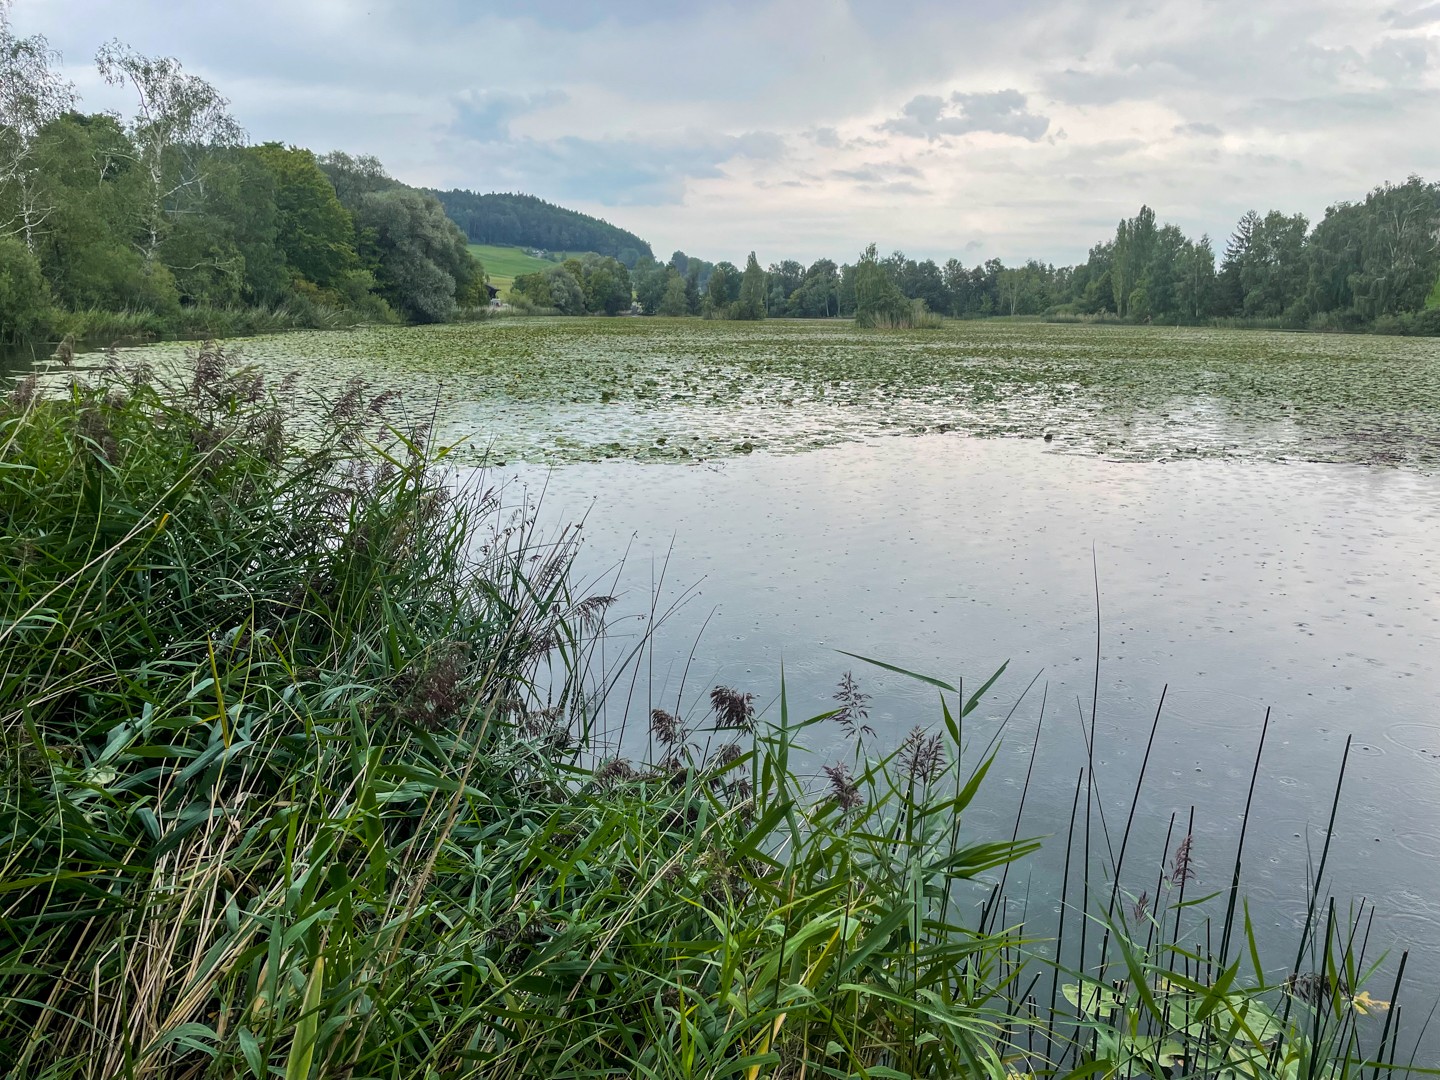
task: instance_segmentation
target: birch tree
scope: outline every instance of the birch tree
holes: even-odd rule
[[[58,71],[59,58],[43,36],[18,37],[10,20],[11,0],[0,0],[0,236],[21,235],[28,250],[34,255],[42,225],[54,208],[45,201],[37,150],[37,138],[41,129],[70,109],[75,101],[75,89]]]
[[[171,217],[203,208],[205,188],[204,156],[211,148],[241,146],[245,134],[228,111],[229,102],[206,80],[184,72],[178,60],[170,57],[145,57],[117,40],[103,46],[95,58],[100,74],[110,85],[131,87],[136,97],[135,111],[126,129],[136,148],[139,164],[147,179],[148,191],[139,244],[147,274],[152,270]]]

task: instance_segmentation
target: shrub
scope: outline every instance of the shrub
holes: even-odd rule
[[[16,237],[0,237],[0,341],[13,341],[40,333],[50,322],[52,313],[49,287],[43,275],[38,261]]]

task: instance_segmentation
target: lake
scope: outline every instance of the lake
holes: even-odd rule
[[[841,323],[504,319],[475,325],[276,335],[239,343],[240,352],[275,376],[298,370],[302,389],[334,397],[351,376],[403,391],[416,419],[462,447],[456,461],[489,468],[528,491],[548,526],[585,518],[578,575],[592,592],[619,593],[611,639],[618,653],[661,613],[631,706],[659,704],[701,722],[705,695],[717,683],[753,692],[774,716],[782,666],[792,715],[822,712],[847,669],[871,695],[875,749],[888,750],[914,725],[940,723],[936,689],[842,655],[841,649],[976,687],[1007,659],[1011,665],[971,720],[977,754],[1014,706],[983,803],[966,821],[974,835],[1008,835],[1044,709],[1022,834],[1054,837],[1017,893],[1042,910],[1058,907],[1056,878],[1094,694],[1098,803],[1118,841],[1162,690],[1166,693],[1123,887],[1152,890],[1170,817],[1194,811],[1197,888],[1226,888],[1262,720],[1272,714],[1246,847],[1244,879],[1261,936],[1283,943],[1304,909],[1347,736],[1353,736],[1327,884],[1343,904],[1365,897],[1379,908],[1369,950],[1409,947],[1414,991],[1433,997],[1440,985],[1440,340],[1131,327],[962,322],[931,333],[868,334]],[[184,345],[125,350],[121,362],[179,363]],[[849,751],[834,732],[815,737],[816,765]],[[633,720],[617,752],[642,756],[645,743]],[[619,742],[623,701],[614,698],[607,724]],[[1283,973],[1292,943],[1266,957]],[[1098,578],[1100,682],[1095,687]]]

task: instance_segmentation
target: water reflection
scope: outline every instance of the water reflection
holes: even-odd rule
[[[587,517],[581,571],[606,592],[623,557],[621,614],[643,615],[662,566],[669,596],[693,584],[694,591],[657,631],[651,692],[658,703],[698,718],[711,685],[732,684],[774,704],[783,665],[792,714],[830,709],[835,682],[852,667],[873,699],[878,747],[891,748],[914,723],[939,724],[935,690],[846,658],[841,648],[975,686],[1005,660],[1012,666],[973,723],[973,742],[982,746],[1037,672],[1041,678],[1010,722],[988,796],[965,823],[976,835],[1009,833],[1044,694],[1044,726],[1022,834],[1063,834],[1084,749],[1080,731],[1095,689],[1096,575],[1101,621],[1096,758],[1101,808],[1112,828],[1122,827],[1161,689],[1169,688],[1137,820],[1125,890],[1153,889],[1166,830],[1195,810],[1198,884],[1209,891],[1227,886],[1255,749],[1267,707],[1272,717],[1247,844],[1245,876],[1257,923],[1283,941],[1306,904],[1305,880],[1318,856],[1346,736],[1354,734],[1331,865],[1331,888],[1343,901],[1365,897],[1382,905],[1371,948],[1406,947],[1432,994],[1440,959],[1440,911],[1423,898],[1440,896],[1440,863],[1416,855],[1440,853],[1440,595],[1440,478],[1380,467],[1199,460],[1163,464],[1118,462],[1046,452],[1038,442],[932,436],[878,440],[795,455],[759,455],[698,467],[617,462],[508,470],[544,495],[544,516],[553,520]],[[1031,903],[1053,893],[1064,840],[1057,837],[1033,864]],[[816,765],[842,750],[834,733],[818,740]]]

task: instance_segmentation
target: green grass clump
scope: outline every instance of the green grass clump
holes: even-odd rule
[[[601,745],[597,709],[619,673],[593,666],[607,596],[576,597],[569,588],[570,535],[546,539],[482,485],[463,485],[421,435],[385,418],[392,404],[351,382],[313,423],[298,429],[253,372],[231,370],[219,349],[202,348],[185,382],[165,386],[112,360],[89,385],[60,374],[22,383],[0,405],[0,749],[6,781],[0,808],[0,1062],[5,1077],[846,1077],[1168,1076],[1339,1077],[1358,1075],[1363,947],[1328,926],[1311,967],[1269,986],[1250,934],[1251,978],[1229,956],[1233,902],[1218,951],[1188,948],[1196,923],[1178,846],[1172,861],[1173,902],[1124,913],[1084,876],[1079,955],[1038,961],[993,876],[1036,845],[1020,836],[972,837],[964,822],[995,753],[966,754],[966,721],[983,699],[936,681],[944,726],[874,751],[862,693],[848,677],[835,710],[803,721],[757,718],[750,695],[718,686],[697,716],[650,710],[647,761],[632,764]],[[815,770],[799,741],[826,724],[850,737],[848,758]]]

